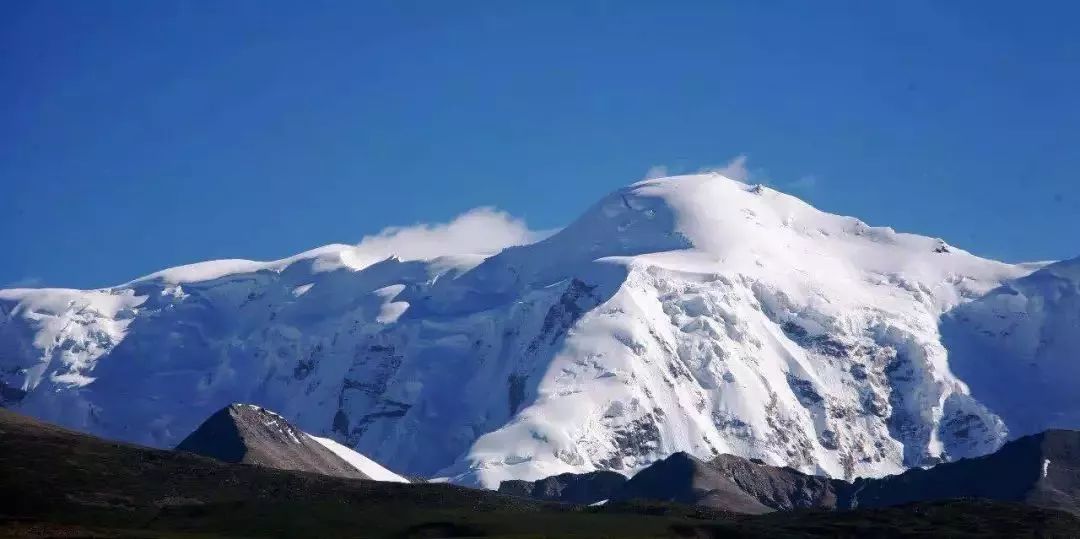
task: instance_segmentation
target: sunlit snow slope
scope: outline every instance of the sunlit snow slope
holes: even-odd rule
[[[425,261],[361,260],[349,246],[330,246],[274,263],[227,261],[175,268],[117,287],[100,290],[10,290],[0,292],[0,368],[5,406],[100,435],[169,447],[214,411],[231,402],[252,402],[278,411],[306,431],[333,438],[398,472],[496,486],[503,479],[534,479],[563,472],[608,469],[629,473],[680,449],[702,457],[728,452],[838,477],[887,474],[907,467],[993,451],[1005,441],[1025,387],[998,383],[1013,398],[980,399],[952,372],[939,327],[941,316],[1037,269],[981,259],[936,239],[904,234],[818,211],[792,196],[710,174],[645,181],[607,196],[567,228],[540,243],[507,249],[489,258],[462,256]],[[1080,405],[1074,399],[1036,401],[1039,406],[1073,405],[1066,418],[1075,422]],[[1075,378],[1047,379],[1062,394],[1080,385]],[[1071,323],[1042,325],[1048,331],[1075,331],[1075,311]],[[1022,358],[1054,365],[1064,359],[1036,354]],[[969,360],[979,381],[994,377]]]
[[[372,479],[377,481],[409,483],[407,479],[386,469],[377,463],[332,439],[308,435],[307,436],[329,450]]]

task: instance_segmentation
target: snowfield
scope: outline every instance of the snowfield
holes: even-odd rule
[[[370,459],[331,439],[319,437],[308,434],[307,436],[334,453],[355,468],[375,481],[410,483],[407,479],[388,470]]]
[[[0,291],[0,396],[4,405],[82,431],[162,447],[172,446],[213,412],[232,402],[252,402],[279,412],[305,431],[333,439],[403,473],[491,487],[506,479],[532,480],[560,473],[609,469],[629,474],[677,450],[704,458],[726,452],[838,478],[892,474],[909,467],[992,452],[1010,437],[1050,426],[1080,428],[1080,262],[1014,265],[983,259],[935,239],[870,226],[856,219],[824,213],[787,194],[709,174],[642,181],[604,198],[573,223],[547,239],[487,256],[464,254],[419,260],[368,260],[352,246],[332,245],[276,262],[217,261],[176,268],[103,290],[20,289]]]

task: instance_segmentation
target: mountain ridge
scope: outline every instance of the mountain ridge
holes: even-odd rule
[[[1020,503],[1067,512],[1080,516],[1080,430],[1049,430],[1010,441],[992,454],[943,463],[925,469],[913,468],[896,475],[848,481],[804,474],[791,468],[771,466],[732,455],[720,455],[707,462],[680,451],[654,463],[628,479],[605,490],[573,488],[592,484],[596,479],[589,474],[567,474],[523,485],[521,481],[509,481],[500,486],[499,492],[539,499],[578,503],[649,501],[674,502],[748,514],[806,509],[849,510],[860,508],[878,508],[949,499],[981,499]],[[561,491],[542,488],[551,483],[566,486]]]

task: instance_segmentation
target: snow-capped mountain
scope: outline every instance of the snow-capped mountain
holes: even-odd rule
[[[175,268],[102,290],[9,290],[0,292],[0,368],[5,406],[95,434],[170,447],[212,412],[232,402],[251,402],[276,410],[307,432],[331,437],[402,473],[497,487],[500,481],[606,469],[628,474],[678,450],[705,458],[730,453],[836,477],[877,476],[924,464],[994,451],[1006,440],[1015,414],[1050,414],[1050,409],[1015,410],[1027,387],[999,384],[1011,397],[974,395],[950,366],[951,337],[943,341],[939,321],[990,298],[1040,265],[1011,265],[980,258],[934,239],[869,226],[856,219],[824,213],[787,194],[707,174],[643,181],[605,197],[567,228],[536,244],[508,248],[493,256],[455,256],[424,260],[366,260],[353,246],[329,246],[276,262],[220,261]],[[1058,364],[1076,356],[1075,338],[1058,334],[1053,353],[1000,359]],[[1044,333],[1076,331],[1075,303],[1064,303],[1072,318],[1041,323]],[[1034,406],[1073,406],[1060,417],[1076,419],[1080,403],[1064,398],[1034,402]],[[1078,385],[1077,378],[1044,378],[1062,396]],[[974,380],[994,377],[975,368]]]

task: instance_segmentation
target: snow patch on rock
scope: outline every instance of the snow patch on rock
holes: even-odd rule
[[[407,479],[390,471],[363,455],[329,438],[324,438],[311,435],[306,435],[310,438],[331,451],[361,472],[376,481],[410,483]]]

